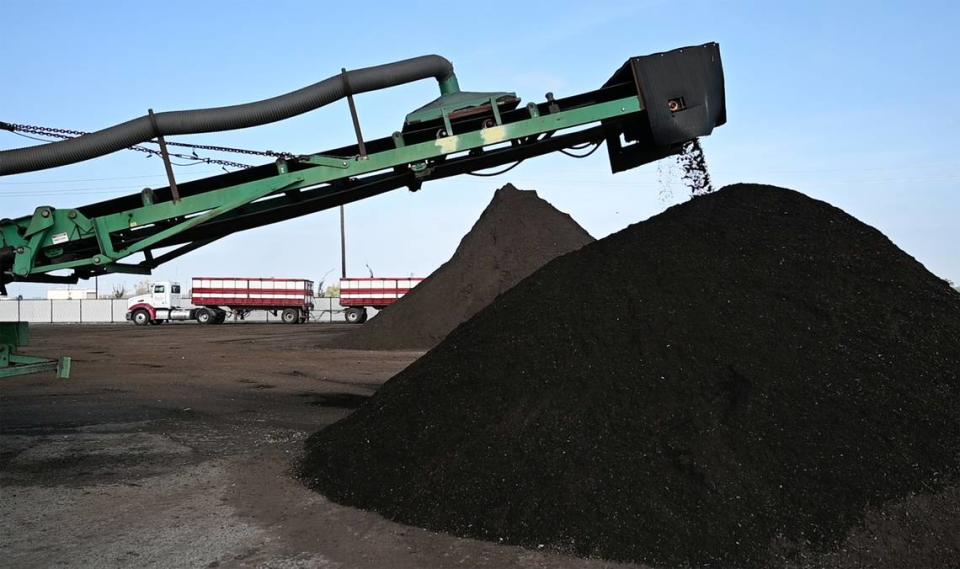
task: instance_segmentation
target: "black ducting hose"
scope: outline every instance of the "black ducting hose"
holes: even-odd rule
[[[345,97],[347,92],[342,73],[296,91],[265,100],[232,106],[192,110],[154,113],[156,128],[149,114],[105,129],[71,139],[19,149],[0,151],[0,176],[45,169],[75,163],[111,153],[152,139],[159,135],[176,135],[215,132],[256,126],[283,120],[322,107]],[[377,90],[432,77],[437,78],[443,92],[453,92],[457,90],[452,63],[439,55],[428,55],[392,63],[345,72],[350,92],[355,94]]]

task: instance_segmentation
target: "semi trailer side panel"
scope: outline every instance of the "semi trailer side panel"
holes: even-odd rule
[[[276,307],[292,307],[310,309],[313,305],[313,281],[304,279],[263,278],[213,277],[195,277],[192,282],[192,303],[197,306],[220,306],[257,308]]]
[[[394,303],[406,294],[424,279],[418,278],[348,278],[340,280],[340,305],[347,307],[371,307],[380,308]]]

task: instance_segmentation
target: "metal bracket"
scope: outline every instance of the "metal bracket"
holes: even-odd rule
[[[348,159],[316,154],[303,156],[297,158],[298,161],[320,166],[341,169],[345,169],[349,168],[350,163]]]
[[[172,197],[174,202],[179,202],[180,198],[166,144],[164,137],[159,131],[155,115],[152,109],[148,109],[148,115],[155,135],[159,144],[161,154],[164,164]]]
[[[492,112],[494,116],[495,123],[499,126],[503,124],[498,104],[497,97],[490,97],[490,104]]]
[[[357,140],[359,153],[361,159],[366,159],[367,155],[356,108],[351,87],[349,80],[349,76],[345,68],[342,68],[341,73],[342,80],[344,85],[344,89],[348,103]]]

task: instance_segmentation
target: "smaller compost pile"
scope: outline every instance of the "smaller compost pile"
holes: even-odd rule
[[[302,472],[308,483],[337,502],[375,510],[394,520],[460,535],[666,567],[762,567],[796,563],[801,554],[846,551],[837,545],[853,535],[868,548],[883,543],[865,525],[879,508],[953,490],[960,463],[960,295],[878,232],[834,207],[787,189],[739,184],[695,199],[551,262],[451,333],[440,345],[392,379],[352,415],[309,438]],[[931,556],[952,567],[960,560],[960,507],[954,498],[940,521],[946,540],[933,540]],[[903,550],[911,543],[894,535],[886,541]]]
[[[508,184],[498,190],[473,227],[463,238],[452,257],[397,303],[388,307],[363,326],[337,339],[337,347],[376,350],[425,350],[433,347],[458,325],[468,319],[498,296],[551,260],[593,241],[592,237],[567,214],[559,211],[532,191],[519,190]]]

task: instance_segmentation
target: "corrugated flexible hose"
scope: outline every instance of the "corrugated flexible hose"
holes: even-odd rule
[[[74,163],[105,155],[152,139],[159,135],[181,135],[223,131],[257,126],[290,118],[332,103],[347,96],[347,90],[342,73],[296,91],[261,101],[217,108],[163,112],[144,116],[95,132],[67,140],[0,152],[0,176],[46,169]],[[439,55],[428,55],[387,64],[345,72],[350,91],[355,94],[377,90],[432,77],[443,83],[454,77],[452,63]]]

